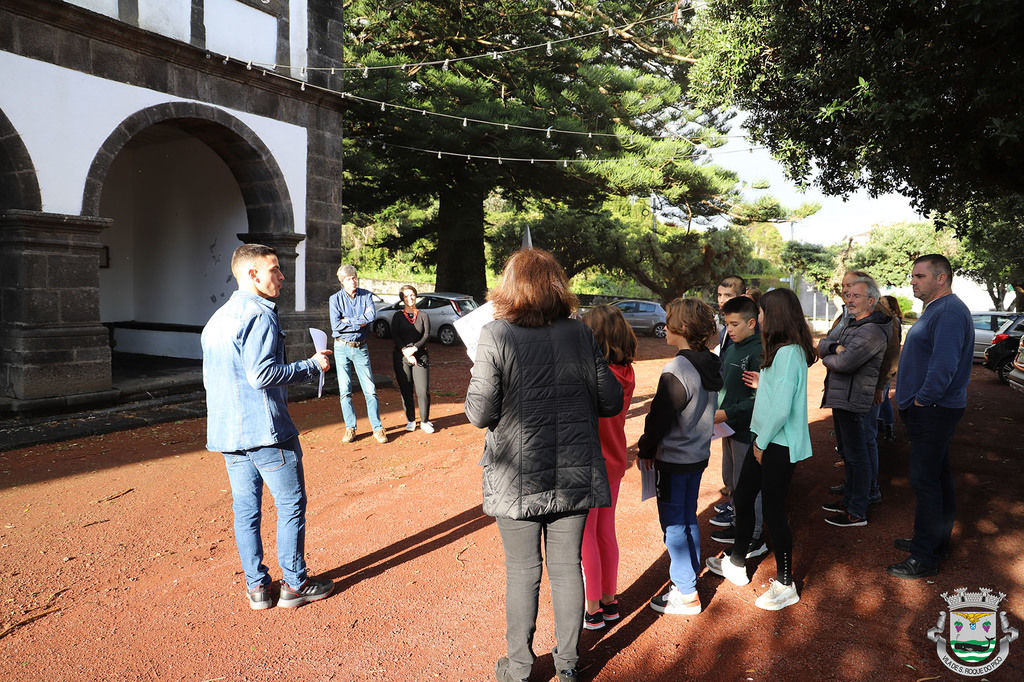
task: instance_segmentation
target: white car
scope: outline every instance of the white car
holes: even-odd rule
[[[449,346],[461,341],[452,322],[477,307],[476,301],[470,295],[446,292],[422,293],[417,299],[416,305],[418,309],[427,315],[430,320],[430,336],[440,341],[444,345]],[[378,309],[371,329],[378,338],[389,338],[391,333],[390,327],[394,314],[403,308],[403,303],[400,301]]]

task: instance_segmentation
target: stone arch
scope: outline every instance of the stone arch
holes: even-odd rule
[[[0,109],[0,209],[20,209],[38,211],[42,210],[41,196],[34,166],[28,151],[19,134],[4,112]]]
[[[250,235],[294,233],[294,217],[290,197],[283,173],[269,149],[252,130],[238,119],[219,108],[191,102],[169,102],[141,110],[124,120],[105,141],[97,153],[89,170],[83,196],[82,215],[98,217],[104,181],[117,155],[137,134],[157,124],[170,125],[201,140],[223,159],[238,183],[245,203]]]

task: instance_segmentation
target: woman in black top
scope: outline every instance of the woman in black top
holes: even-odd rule
[[[391,325],[392,336],[394,343],[393,362],[396,378],[401,393],[407,421],[406,431],[414,431],[416,426],[413,393],[414,386],[419,405],[422,431],[432,433],[436,430],[429,420],[430,401],[429,390],[429,358],[426,346],[430,332],[430,318],[416,307],[417,290],[412,285],[404,285],[400,291],[400,297],[405,306],[394,314]]]

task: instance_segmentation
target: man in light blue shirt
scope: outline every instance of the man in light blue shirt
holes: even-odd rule
[[[203,378],[207,394],[207,449],[223,453],[232,492],[236,543],[246,579],[250,608],[259,610],[273,606],[268,569],[263,564],[263,548],[260,533],[263,483],[270,489],[277,511],[278,559],[283,575],[278,606],[294,607],[327,597],[333,590],[333,581],[308,578],[304,554],[306,496],[298,431],[288,412],[286,384],[317,379],[329,366],[330,351],[320,351],[308,359],[293,363],[285,362],[284,336],[273,300],[280,295],[284,279],[275,250],[261,244],[246,244],[235,249],[230,267],[239,287],[224,305],[213,314],[202,332]]]
[[[888,573],[901,578],[914,579],[937,574],[939,561],[947,555],[955,516],[955,499],[949,448],[956,426],[964,413],[967,400],[967,389],[973,362],[974,330],[969,308],[951,291],[952,270],[949,261],[943,255],[931,254],[915,259],[911,278],[914,295],[926,304],[923,313],[907,334],[898,366],[895,400],[910,440],[910,481],[916,496],[916,506],[913,539],[896,539],[896,547],[911,554],[906,560],[889,566]]]
[[[343,288],[329,298],[329,305],[341,407],[346,429],[341,441],[348,444],[355,439],[357,419],[352,400],[352,371],[354,370],[366,402],[367,412],[374,438],[380,444],[388,443],[388,439],[381,422],[367,343],[371,325],[375,318],[376,310],[370,291],[359,288],[356,268],[351,265],[341,265],[336,274]]]

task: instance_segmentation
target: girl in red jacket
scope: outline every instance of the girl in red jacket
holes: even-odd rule
[[[611,506],[590,509],[585,525],[582,548],[582,563],[585,582],[586,608],[584,627],[589,630],[603,629],[605,622],[619,619],[618,605],[616,597],[619,553],[615,529],[615,510],[620,483],[627,466],[627,456],[624,423],[635,385],[632,363],[636,354],[637,338],[618,307],[604,305],[593,308],[583,315],[583,321],[592,331],[599,347],[607,358],[611,371],[622,386],[624,397],[622,410],[614,417],[599,418],[599,429],[602,453],[607,471],[611,495]]]

